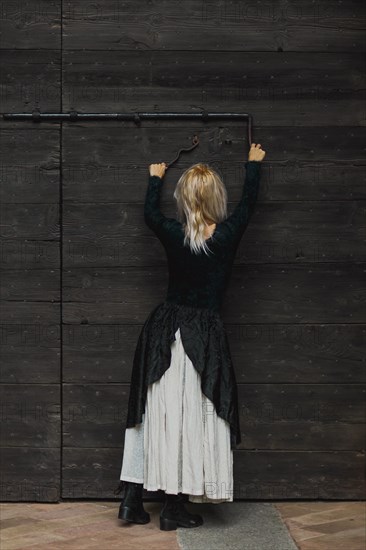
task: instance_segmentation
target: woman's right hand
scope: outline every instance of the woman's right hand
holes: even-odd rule
[[[250,149],[248,156],[248,160],[251,161],[262,161],[265,156],[266,152],[262,149],[261,148],[261,144],[258,144],[252,143]]]

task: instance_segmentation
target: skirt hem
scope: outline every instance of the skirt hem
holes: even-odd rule
[[[179,492],[189,496],[190,497],[202,497],[204,503],[206,502],[208,503],[217,501],[218,503],[227,502],[232,502],[234,498],[230,497],[226,498],[218,497],[217,499],[208,497],[206,495],[202,490],[191,490],[183,489]],[[121,479],[121,480],[144,484],[143,487],[146,491],[150,491],[154,492],[159,491],[163,491],[167,494],[176,494],[178,493],[168,491],[166,488],[159,486],[146,486],[143,481],[143,480],[136,478],[124,476]]]

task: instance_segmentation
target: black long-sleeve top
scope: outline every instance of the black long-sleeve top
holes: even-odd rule
[[[241,198],[234,210],[225,220],[216,224],[215,232],[205,241],[211,251],[208,256],[203,250],[198,254],[193,253],[188,245],[184,245],[184,231],[182,223],[175,219],[164,216],[160,209],[160,195],[163,179],[158,176],[150,176],[149,178],[144,207],[144,218],[147,225],[157,236],[165,248],[169,269],[169,282],[166,297],[166,301],[189,306],[219,311],[221,307],[223,298],[231,273],[233,263],[239,242],[248,224],[254,210],[259,188],[261,161],[247,161],[245,165],[246,175]]]

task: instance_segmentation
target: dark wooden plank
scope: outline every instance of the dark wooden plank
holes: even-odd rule
[[[241,242],[235,260],[237,264],[252,262],[257,263],[328,262],[365,261],[365,235],[363,227],[366,201],[324,202],[305,201],[262,203],[262,193],[260,192],[256,210]],[[65,246],[63,246],[65,267],[89,267],[156,265],[165,264],[166,260],[161,251],[162,247],[144,222],[142,206],[122,203],[113,203],[81,204],[66,204],[63,211]],[[177,217],[176,209],[173,204],[163,210],[167,216]],[[232,211],[236,203],[229,203],[228,214]]]
[[[37,327],[33,327],[33,331],[36,335],[33,341],[29,341],[28,329],[29,325],[24,328],[21,325],[21,330],[16,331],[24,334],[25,339],[18,342],[16,347],[13,345],[2,343],[1,349],[0,368],[0,383],[25,384],[58,384],[60,381],[60,343],[55,327],[50,327],[50,331],[42,330],[38,336]],[[7,340],[13,340],[8,336],[14,326],[5,327],[1,326],[2,333],[7,335]]]
[[[298,448],[303,449],[312,448],[316,441],[315,427],[323,425],[325,429],[328,424],[338,424],[339,430],[351,430],[354,424],[363,425],[365,418],[364,400],[366,391],[366,386],[361,384],[300,384],[294,383],[284,384],[272,382],[267,384],[238,384],[239,401],[244,430],[250,430],[260,424],[276,429],[275,424],[279,428],[283,425],[293,426],[294,432],[291,439],[282,443],[282,448]],[[300,426],[308,424],[309,433],[296,433],[298,423]],[[276,449],[278,444],[268,440],[264,444],[264,448],[270,448],[274,444]],[[365,441],[361,439],[355,449],[363,449]],[[348,449],[339,442],[335,449]],[[252,446],[260,448],[257,441]],[[244,442],[244,447],[251,447]],[[255,431],[252,436],[255,440]],[[309,428],[314,425],[314,430]],[[348,423],[348,429],[344,425]],[[334,441],[332,445],[337,445]]]
[[[31,325],[31,329],[32,331],[38,328],[42,331],[49,331],[53,332],[57,328],[60,321],[60,303],[44,301],[3,301],[0,310],[0,320],[2,328],[17,325]]]
[[[60,310],[60,303],[54,303],[49,296],[48,301],[38,302],[27,301],[23,298],[18,301],[2,300],[0,325],[1,343],[1,352],[0,367],[1,371],[0,382],[11,384],[9,393],[15,392],[18,384],[32,384],[27,387],[19,385],[19,401],[15,397],[15,402],[19,407],[23,402],[28,407],[27,401],[23,399],[28,390],[32,393],[32,387],[36,384],[55,384],[51,389],[59,387],[61,371]],[[36,279],[31,284],[45,293],[45,287],[39,284]],[[57,284],[56,296],[59,292],[59,272],[55,271]],[[27,284],[31,281],[33,277],[28,277]],[[37,441],[40,442],[40,435],[37,435]],[[38,398],[38,393],[31,394]],[[3,389],[8,387],[2,385]]]
[[[141,325],[63,325],[63,382],[68,383],[106,383],[130,383],[133,357]],[[75,366],[75,360],[76,354],[78,358]]]
[[[173,160],[179,148],[192,145],[193,135],[198,132],[201,144],[192,152],[182,156],[183,167],[187,167],[197,162],[211,162],[215,168],[223,166],[223,177],[230,177],[232,184],[241,183],[244,172],[244,164],[248,157],[248,146],[246,122],[239,124],[224,120],[222,124],[211,120],[205,124],[193,121],[191,126],[172,121],[155,121],[155,127],[145,127],[144,121],[139,129],[129,123],[129,127],[105,127],[102,123],[97,127],[85,122],[79,128],[77,123],[72,127],[68,125],[63,132],[64,184],[69,186],[105,178],[104,168],[110,167],[109,177],[116,187],[111,189],[115,197],[124,196],[121,182],[130,180],[132,173],[138,169],[138,178],[134,181],[141,181],[141,176],[148,176],[148,165],[161,159]],[[257,137],[253,142],[259,142],[267,148],[268,154],[263,162],[264,167],[274,166],[272,170],[280,169],[277,175],[287,182],[295,179],[298,183],[297,198],[301,198],[299,186],[309,178],[308,184],[314,185],[321,182],[325,175],[328,180],[335,167],[343,174],[343,183],[347,182],[346,170],[353,165],[361,165],[360,176],[364,173],[364,149],[362,140],[366,131],[361,127],[345,127],[341,128],[329,126],[319,127],[310,126],[301,128],[283,126],[277,127],[256,126],[254,132]],[[177,175],[182,171],[181,159],[174,168]],[[79,202],[90,202],[90,196],[85,193]],[[80,155],[74,145],[80,142],[86,142],[80,146]],[[72,198],[65,194],[64,200],[68,201]],[[177,181],[172,177],[172,183]],[[230,168],[229,162],[234,163]],[[306,165],[308,172],[304,172]],[[272,177],[275,172],[270,171]]]
[[[247,452],[238,450],[234,452],[234,497],[240,499],[263,499],[268,500],[277,499],[282,500],[293,499],[347,499],[364,500],[364,468],[365,452],[337,451],[322,451],[318,452],[308,451],[301,452],[281,451],[257,451]]]
[[[56,50],[2,50],[0,69],[2,76],[2,91],[1,112],[31,112],[38,107],[43,111],[59,112],[60,106],[60,52]]]
[[[27,269],[25,270],[9,270],[3,271],[0,286],[0,295],[2,300],[13,301],[28,301],[47,302],[60,300],[61,293],[60,284],[60,271],[56,269],[55,270]]]
[[[27,447],[11,447],[2,449],[2,477],[0,497],[0,501],[29,502],[58,502],[60,495],[60,463],[61,455],[59,446],[55,448],[49,447],[44,448],[38,447],[31,446]]]
[[[334,383],[366,383],[364,340],[366,325],[338,325],[333,323],[328,325],[283,325],[277,324],[235,325],[225,324],[238,383],[317,383],[321,384]],[[91,384],[100,383],[130,383],[134,352],[142,325],[63,325],[63,382],[79,384],[86,382]]]
[[[142,126],[139,130],[132,126],[123,130],[114,126],[67,126],[63,132],[63,195],[65,202],[97,203],[114,202],[143,202],[147,184],[149,164],[163,159],[171,160],[182,146],[189,146],[195,129],[187,126],[177,126],[174,120],[156,128]],[[364,132],[362,128],[277,128],[256,127],[255,133],[268,151],[268,160],[263,161],[260,196],[261,200],[354,200],[366,198],[362,140]],[[172,202],[175,185],[182,172],[196,162],[206,162],[219,172],[227,187],[230,200],[235,201],[239,199],[244,181],[248,147],[245,128],[245,124],[232,126],[224,121],[225,127],[215,127],[211,121],[208,127],[196,125],[200,140],[199,146],[191,153],[185,155],[166,173],[162,196],[162,204]],[[285,151],[282,141],[285,132],[289,145]],[[314,140],[318,144],[314,150]],[[271,144],[269,150],[266,144]]]
[[[266,265],[254,267],[246,266],[234,268],[232,279],[226,295],[222,313],[223,317],[229,322],[266,322],[270,319],[276,319],[276,323],[346,323],[365,323],[364,305],[362,299],[365,270],[365,264],[325,264],[282,265],[274,266]]]
[[[362,300],[362,292],[365,269],[365,264],[272,264],[234,266],[231,280],[224,299],[222,314],[224,321],[228,323],[273,323],[273,318],[278,323],[364,323],[364,306]],[[69,324],[80,323],[102,324],[143,323],[151,309],[165,299],[168,277],[167,271],[165,267],[85,269],[65,270],[64,277],[63,300],[64,322]]]
[[[313,452],[323,450],[331,451],[336,450],[359,450],[365,449],[365,430],[364,423],[350,425],[339,421],[313,422],[300,420],[266,421],[251,422],[247,423],[247,419],[245,413],[241,415],[242,437],[244,442],[239,447],[243,449],[268,449],[281,452],[287,449]],[[323,399],[328,400],[327,389],[323,393]],[[274,410],[279,407],[278,403],[273,403]],[[270,405],[266,403],[263,408]]]
[[[257,204],[257,208],[239,245],[235,260],[235,264],[245,264],[249,262],[262,263],[293,263],[365,261],[365,239],[364,222],[366,211],[366,201],[323,202],[305,201],[284,202],[276,201],[272,203]]]
[[[80,498],[84,499],[93,498],[115,498],[114,491],[119,482],[119,476],[121,467],[120,463],[121,449],[102,449],[98,448],[88,449],[84,448],[78,449],[65,447],[63,451],[62,474],[62,488],[61,497],[64,499],[71,499]]]
[[[53,128],[46,128],[42,125],[36,127],[33,122],[23,122],[22,126],[18,123],[6,126],[7,121],[3,121],[3,126],[0,133],[0,144],[2,155],[0,186],[0,197],[1,203],[26,203],[57,204],[59,200],[60,137],[59,124],[55,124]]]
[[[105,165],[97,159],[91,159],[94,153],[98,158],[100,144],[94,141],[94,128],[88,129],[88,133],[93,135],[87,143],[88,150],[80,147],[78,157],[73,147],[76,143],[80,130],[76,129],[67,136],[63,183],[63,189],[65,196],[65,203],[95,203],[118,202],[139,203],[143,202],[148,180],[148,158],[145,165],[136,158],[136,164],[131,166],[125,154],[121,163],[121,151],[118,146],[109,150],[109,154],[104,157]],[[265,200],[316,200],[321,201],[366,199],[365,178],[366,172],[364,166],[334,161],[308,162],[304,160],[289,159],[288,161],[262,161],[260,199]],[[227,150],[223,148],[221,158],[209,160],[207,152],[208,135],[205,130],[201,136],[207,134],[207,143],[204,136],[200,150],[201,156],[182,156],[177,165],[173,165],[166,173],[161,194],[161,204],[163,208],[173,202],[173,194],[176,183],[182,172],[198,161],[206,162],[220,174],[228,190],[230,200],[234,202],[239,200],[245,179],[245,162],[246,158],[243,154],[241,159],[227,159]],[[188,141],[189,130],[185,129],[177,131],[184,137],[179,144],[179,137],[174,138],[178,149]],[[171,160],[172,146],[169,153],[163,153],[163,157]],[[156,153],[155,159],[151,158],[151,162],[162,157]],[[104,134],[107,128],[101,128],[100,133]],[[132,136],[137,136],[136,132],[131,128]],[[126,139],[125,146],[129,146]]]
[[[70,324],[97,324],[143,323],[148,314],[160,301],[159,296],[163,299],[165,295],[168,281],[168,275],[166,269],[154,268],[145,268],[137,269],[129,268],[115,269],[111,268],[94,270],[82,269],[65,269],[63,276],[63,322]],[[107,284],[108,290],[114,297],[109,304],[106,293],[101,290],[100,284],[103,288],[106,284],[102,282],[105,277],[109,280]],[[92,287],[97,283],[100,289],[97,293]],[[105,296],[98,302],[97,294]],[[118,291],[117,285],[121,285]]]
[[[1,48],[22,49],[29,49],[33,48],[42,49],[58,49],[61,45],[61,0],[28,0],[25,2],[9,1],[2,4],[2,10],[0,23],[1,43]]]
[[[161,51],[157,52],[117,51],[111,56],[109,51],[69,51],[64,53],[63,74],[63,101],[65,110],[75,109],[79,111],[90,112],[116,111],[121,104],[127,106],[127,111],[182,111],[199,112],[203,109],[224,111],[251,112],[254,116],[256,126],[358,126],[364,124],[364,87],[365,79],[363,55],[358,53],[320,53],[292,52],[279,54],[272,52],[213,52],[197,50],[193,54],[188,51]],[[279,145],[284,148],[283,134]],[[291,143],[287,135],[286,144]]]
[[[59,239],[59,204],[55,203],[47,204],[3,204],[1,206],[1,217],[3,225],[2,230],[2,237],[6,239],[21,238],[22,242],[26,242],[25,236],[31,239],[44,240],[55,240]]]
[[[148,0],[140,1],[138,12],[132,2],[119,3],[112,0],[104,0],[102,4],[87,3],[83,0],[78,0],[64,5],[63,11],[64,23],[63,27],[64,35],[63,45],[65,49],[146,50],[189,50],[195,52],[200,49],[211,50],[219,52],[232,50],[251,51],[341,51],[357,52],[366,49],[362,33],[365,24],[364,8],[355,0],[345,3],[332,3],[326,0],[321,0],[315,4],[309,0],[301,3],[301,7],[274,2],[269,5],[213,0],[203,3],[190,0],[183,3],[176,0],[155,4]]]
[[[273,324],[225,325],[230,345],[231,353],[237,375],[237,381],[249,383],[257,382],[278,383],[366,383],[365,360],[365,346],[364,337],[366,325],[349,324],[339,325],[333,322],[329,325],[323,324],[294,324],[284,325],[275,323],[276,318],[272,317]]]
[[[39,129],[46,130],[51,130],[59,127],[60,122],[56,121],[42,121],[41,126],[37,126],[32,121],[31,125],[29,120],[18,120],[12,119],[14,120],[4,119],[1,115],[0,120],[0,128],[1,132],[4,130],[8,131],[10,130],[23,131],[27,131],[32,130],[38,127]]]
[[[63,444],[64,448],[73,447],[114,447],[122,442],[122,438],[127,410],[129,387],[128,385],[107,384],[93,385],[86,383],[82,385],[67,384],[63,383],[62,417],[63,421]]]
[[[60,124],[34,126],[33,122],[18,123],[1,121],[1,144],[2,151],[1,184],[1,266],[3,270],[1,281],[2,303],[1,313],[2,357],[3,363],[1,385],[3,415],[2,436],[3,451],[2,496],[3,500],[55,502],[59,500],[60,490],[60,329],[60,253],[59,208]],[[37,108],[46,111],[60,111],[60,51],[47,49],[60,44],[60,21],[56,22],[52,13],[57,4],[48,5],[48,16],[52,18],[46,23],[46,2],[23,5],[10,4],[4,7],[7,23],[2,46],[26,48],[30,46],[48,48],[43,50],[3,50],[1,59],[2,87],[2,111],[31,111]],[[14,12],[16,30],[12,33],[10,20]]]
[[[30,269],[34,270],[41,269],[59,269],[60,263],[60,244],[58,236],[55,241],[36,240],[25,238],[0,238],[0,266],[2,270],[9,269]],[[22,209],[20,206],[14,210],[12,205],[12,217],[14,224],[9,230],[19,229],[19,222],[21,225],[22,220],[15,217],[21,213]],[[38,206],[33,209],[34,205],[32,205],[32,216],[41,213]],[[29,235],[34,229],[34,225],[29,226]],[[47,216],[43,216],[42,220],[44,225]],[[42,206],[41,212],[45,213],[45,208]],[[48,231],[56,228],[48,227]],[[23,226],[24,234],[26,228]],[[42,230],[47,230],[44,226]],[[50,211],[54,211],[52,207]]]
[[[58,447],[60,443],[60,384],[2,384],[0,388],[2,407],[2,417],[1,444],[6,447]]]
[[[58,126],[52,129],[30,126],[26,128],[2,128],[0,135],[0,144],[4,157],[1,169],[0,191],[2,224],[0,245],[1,249],[1,268],[58,268],[60,263],[59,238],[59,170],[60,160],[59,155],[60,143]]]
[[[240,500],[251,499],[255,500],[320,499],[345,499],[364,500],[364,469],[365,453],[350,451],[321,451],[317,452],[297,451],[252,451],[234,450],[234,498]],[[122,459],[121,449],[79,448],[65,448],[63,453],[64,461],[62,474],[63,480],[62,498],[116,498],[121,499],[112,493],[118,484],[121,469]],[[155,499],[160,497],[158,493],[144,491],[144,497],[151,496]]]

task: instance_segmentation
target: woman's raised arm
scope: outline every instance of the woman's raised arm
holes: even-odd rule
[[[223,223],[229,228],[231,234],[239,238],[241,237],[253,213],[258,194],[261,171],[261,162],[266,154],[264,150],[261,149],[261,145],[253,143],[249,151],[248,160],[245,164],[246,171],[245,182],[243,188],[241,199],[234,209],[234,210]]]
[[[153,164],[149,166],[149,179],[145,197],[144,208],[144,220],[148,227],[160,237],[162,237],[164,233],[170,226],[171,219],[164,216],[160,209],[160,195],[166,168],[165,162],[160,164]]]

